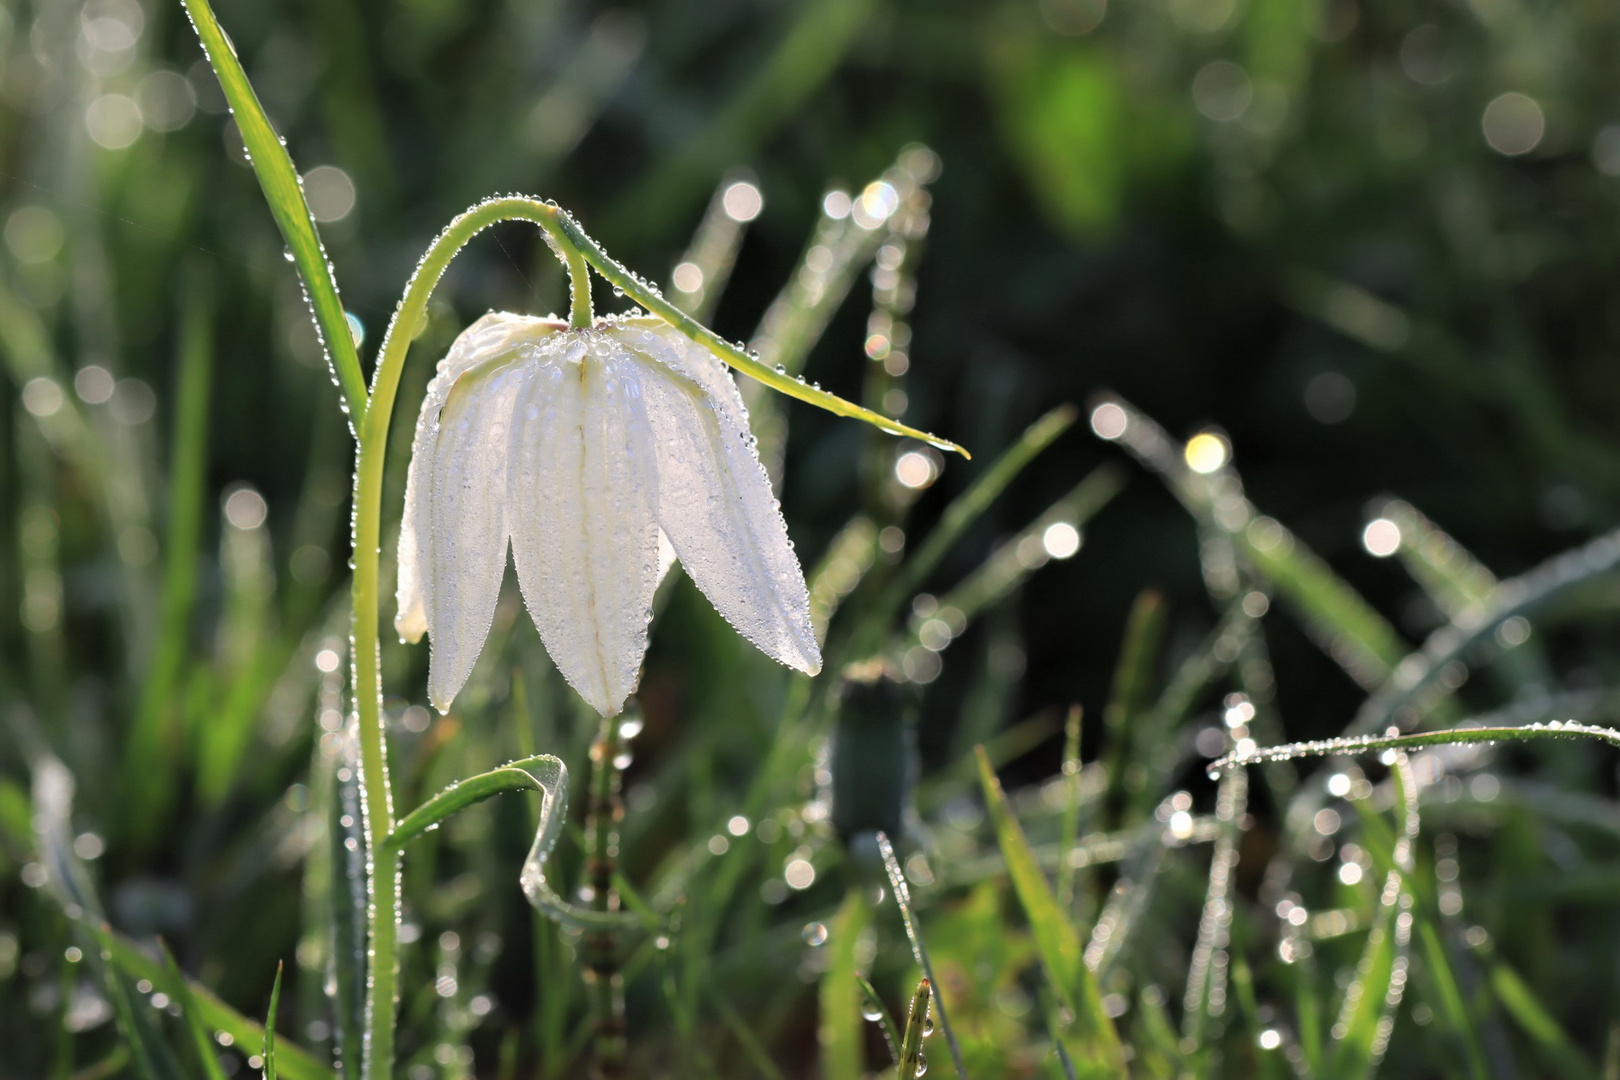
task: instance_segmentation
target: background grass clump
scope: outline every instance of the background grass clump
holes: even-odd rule
[[[609,250],[727,338],[844,396],[971,447],[971,463],[745,388],[826,637],[827,674],[802,681],[750,650],[678,573],[661,591],[625,776],[620,891],[649,928],[622,941],[631,1075],[853,1077],[894,1068],[976,1076],[1618,1077],[1620,831],[1615,750],[1602,740],[1341,745],[1320,756],[1206,770],[1227,753],[1345,735],[1616,721],[1620,411],[1620,12],[1600,4],[1482,0],[1430,10],[1354,0],[1247,0],[582,4],[223,0],[218,15],[300,170],[366,366],[415,260],[449,217],[495,191],[555,197]],[[279,1076],[353,1075],[364,926],[360,814],[346,731],[350,437],[293,266],[182,6],[153,0],[8,0],[0,9],[0,1052],[0,1077],[228,1076],[263,1067],[269,1011]],[[530,908],[517,885],[538,805],[509,794],[415,841],[406,860],[398,1074],[419,1078],[584,1076],[593,1052],[579,936]],[[595,723],[555,673],[510,581],[485,656],[449,717],[425,708],[426,651],[383,642],[395,802],[403,813],[455,780],[548,752],[584,778]],[[438,291],[401,386],[412,413],[437,353],[484,310],[561,310],[567,281],[533,226],[504,224],[470,245]],[[547,873],[569,895],[584,875],[579,796]],[[411,424],[395,423],[382,547],[392,550]]]

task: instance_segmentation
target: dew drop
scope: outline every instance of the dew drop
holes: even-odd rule
[[[818,947],[824,944],[829,936],[826,926],[820,922],[810,922],[805,925],[802,931],[802,936],[807,945]]]
[[[882,1018],[882,1011],[874,1004],[868,1002],[862,1006],[862,1015],[865,1020],[869,1022],[879,1022]]]
[[[915,1072],[915,1076],[922,1077],[927,1071],[928,1067],[928,1063],[924,1054],[918,1053],[917,1058]]]

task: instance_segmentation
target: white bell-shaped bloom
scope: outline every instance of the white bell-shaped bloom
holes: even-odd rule
[[[547,649],[567,681],[603,716],[618,714],[639,679],[664,541],[715,608],[748,640],[784,665],[815,675],[822,662],[811,625],[806,584],[753,440],[739,392],[722,362],[660,319],[600,319],[590,329],[572,329],[554,320],[492,312],[459,335],[430,383],[416,428],[399,546],[397,631],[408,642],[431,636],[429,697],[444,712],[467,679],[490,630],[510,540],[521,590]]]

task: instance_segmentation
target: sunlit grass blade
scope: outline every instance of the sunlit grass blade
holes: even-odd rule
[[[237,1046],[259,1046],[265,1037],[262,1025],[243,1016],[195,981],[188,981],[188,988],[200,1020],[208,1030],[226,1033]],[[145,979],[158,985],[167,977],[164,965],[130,940],[116,933],[108,934],[105,943],[113,965],[131,979]],[[282,1080],[335,1080],[335,1073],[296,1046],[282,1039],[277,1046],[278,1069]]]
[[[1117,397],[1103,396],[1092,401],[1092,428],[1102,438],[1120,443],[1150,469],[1155,470],[1198,521],[1225,534],[1253,568],[1296,607],[1324,651],[1365,688],[1371,690],[1385,680],[1408,650],[1388,622],[1277,520],[1260,515],[1243,495],[1236,473],[1225,464],[1224,448],[1219,459],[1200,463],[1211,471],[1198,473],[1187,462],[1180,447],[1156,423]]]
[[[352,426],[358,426],[368,401],[364,375],[330,264],[304,196],[302,183],[285,145],[266,114],[238,58],[234,46],[217,21],[207,0],[183,0],[186,11],[229,103],[251,163],[308,296],[325,350]]]
[[[1167,851],[1174,840],[1164,822],[1151,821],[1127,833],[1094,834],[1073,848],[1059,853],[1063,866],[1089,867],[1116,860],[1120,865],[1119,875],[1093,925],[1083,953],[1086,968],[1095,974],[1099,985],[1117,969],[1153,898]],[[1219,836],[1220,827],[1212,817],[1193,820],[1184,842],[1206,842]]]
[[[163,538],[164,562],[157,636],[123,758],[122,788],[130,832],[142,843],[172,797],[183,716],[180,701],[180,682],[190,642],[190,626],[196,589],[207,466],[208,401],[213,361],[211,322],[215,307],[206,277],[194,272],[183,293],[176,402],[170,449],[167,520]]]
[[[1217,817],[1221,829],[1211,858],[1204,903],[1200,916],[1197,936],[1191,955],[1184,998],[1183,1030],[1185,1039],[1195,1047],[1202,1046],[1212,1022],[1218,1022],[1225,1012],[1233,904],[1232,896],[1243,817],[1247,811],[1248,797],[1247,772],[1235,769],[1223,776],[1217,792]]]
[[[895,1025],[892,1017],[877,991],[865,977],[857,975],[855,980],[861,990],[863,1015],[874,1015],[896,1066],[899,1065],[901,1035]]]
[[[820,980],[819,998],[820,1016],[819,1040],[821,1049],[822,1075],[831,1078],[849,1078],[856,1080],[865,1074],[864,1032],[857,964],[857,945],[862,932],[870,920],[871,910],[859,884],[850,888],[829,929],[829,963]]]
[[[1478,727],[1456,728],[1409,734],[1346,737],[1327,740],[1313,740],[1229,754],[1209,764],[1208,769],[1212,776],[1218,776],[1227,768],[1265,762],[1320,756],[1351,754],[1388,750],[1406,751],[1430,746],[1468,744],[1493,744],[1497,742],[1589,738],[1620,747],[1620,730],[1572,722],[1553,722],[1517,727]]]
[[[931,962],[911,909],[909,885],[889,839],[883,832],[877,832],[876,838],[895,901],[901,913],[902,919],[914,956],[927,984],[937,985]],[[942,998],[934,1003],[939,1016],[939,1025],[945,1037],[959,1080],[968,1080],[960,1044],[951,1024]],[[902,1072],[906,1057],[902,1052]]]
[[[1125,764],[1131,755],[1130,748],[1136,720],[1148,707],[1167,623],[1167,610],[1162,594],[1150,589],[1139,594],[1128,616],[1108,700],[1103,716],[1106,739],[1104,753],[1112,786],[1119,790],[1123,785]],[[1163,751],[1161,747],[1154,746],[1148,757]]]
[[[700,322],[707,323],[729,279],[749,221],[759,213],[758,188],[752,173],[740,171],[726,175],[716,189],[695,234],[672,272],[669,292],[675,304]]]
[[[1511,967],[1499,959],[1490,964],[1489,982],[1492,992],[1498,1001],[1534,1044],[1538,1054],[1559,1076],[1585,1080],[1596,1076],[1596,1067],[1539,1000],[1535,993]]]
[[[537,790],[542,797],[538,832],[519,877],[525,893],[536,907],[563,925],[585,930],[652,929],[657,925],[634,911],[606,912],[579,907],[559,897],[546,880],[544,865],[566,825],[568,790],[567,768],[561,760],[548,754],[512,762],[499,768],[452,784],[399,821],[394,830],[378,842],[382,849],[398,851],[413,840],[433,830],[462,809],[506,791]]]
[[[1424,976],[1433,988],[1432,997],[1438,1007],[1435,1011],[1463,1051],[1471,1080],[1486,1080],[1489,1076],[1484,1055],[1475,1033],[1475,1024],[1446,954],[1444,942],[1435,922],[1426,916],[1420,916],[1416,927]]]
[[[331,771],[334,791],[327,814],[326,831],[329,838],[326,845],[332,882],[329,894],[331,929],[329,965],[334,1055],[345,1079],[354,1080],[360,1073],[365,1025],[365,991],[369,961],[366,929],[369,901],[365,872],[366,849],[360,789],[359,756],[356,734],[351,723],[328,759],[323,752],[326,743],[317,740],[318,767]],[[323,688],[324,704],[343,708],[343,677],[339,675]]]
[[[784,1080],[784,1076],[749,1023],[725,996],[712,978],[705,978],[702,984],[706,995],[747,1056],[755,1074],[765,1080]],[[823,1075],[833,1077],[839,1075],[828,1070]]]
[[[931,980],[925,976],[918,984],[910,1002],[906,1027],[900,1045],[900,1052],[896,1075],[898,1080],[906,1080],[923,1075],[927,1067],[923,1047],[932,995]]]
[[[1065,798],[1059,841],[1060,859],[1057,880],[1057,902],[1062,910],[1069,911],[1073,909],[1075,879],[1078,868],[1077,861],[1068,857],[1068,853],[1075,848],[1079,831],[1083,792],[1081,750],[1081,734],[1083,711],[1079,705],[1071,706],[1065,722],[1063,763],[1061,769],[1064,780]]]
[[[170,995],[181,1007],[182,1018],[191,1038],[200,1073],[206,1080],[227,1080],[214,1048],[214,1043],[200,1017],[198,1008],[189,984],[166,945],[160,941],[159,946],[162,952],[165,969],[168,976],[167,985]]]
[[[1056,900],[1020,826],[1009,807],[987,757],[978,750],[981,783],[989,814],[1010,878],[1028,920],[1051,985],[1075,1019],[1078,1028],[1088,1045],[1087,1060],[1107,1069],[1124,1070],[1123,1049],[1113,1022],[1102,1008],[1101,991],[1091,970],[1085,965],[1078,932]]]
[[[283,970],[282,964],[278,962],[276,974],[273,985],[265,1023],[262,1054],[263,1060],[263,1080],[277,1080],[276,1058],[275,1028],[279,1004]]]
[[[1496,576],[1461,545],[1403,499],[1391,499],[1375,504],[1373,513],[1395,526],[1395,553],[1409,573],[1447,616],[1456,619],[1471,608],[1486,601],[1497,586]]]
[[[1405,755],[1398,752],[1392,764],[1391,781],[1395,787],[1397,832],[1389,853],[1389,864],[1365,947],[1343,1000],[1333,1032],[1336,1041],[1329,1058],[1328,1075],[1343,1080],[1368,1076],[1376,1069],[1387,1050],[1394,1025],[1394,1015],[1402,1000],[1409,972],[1409,949],[1413,919],[1410,910],[1413,902],[1407,880],[1413,874],[1413,849],[1418,829],[1416,778]],[[1360,806],[1366,817],[1371,812]]]

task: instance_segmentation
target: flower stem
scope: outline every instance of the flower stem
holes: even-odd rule
[[[602,912],[617,912],[621,901],[612,884],[617,865],[620,824],[625,811],[621,795],[622,715],[604,719],[590,753],[592,769],[586,820],[587,849],[586,876],[592,909]],[[619,967],[619,936],[609,929],[589,932],[584,942],[586,962],[585,978],[594,1018],[594,1057],[592,1073],[596,1080],[616,1080],[627,1075],[623,980]]]

